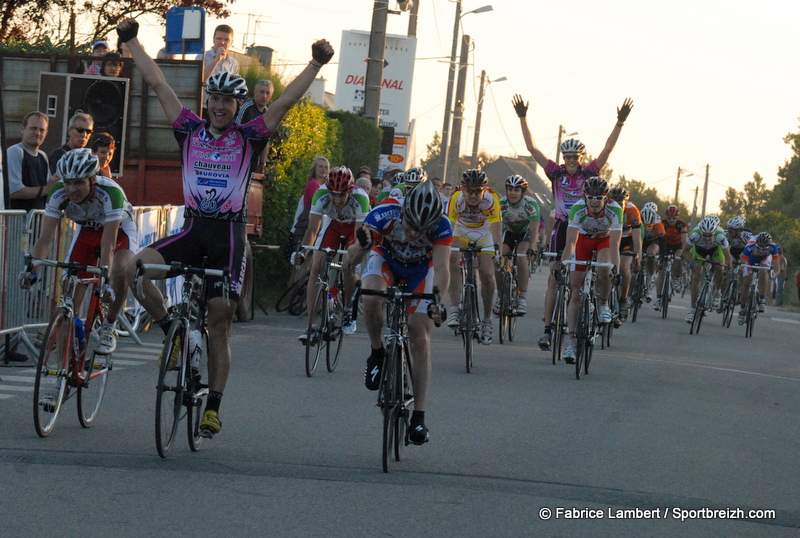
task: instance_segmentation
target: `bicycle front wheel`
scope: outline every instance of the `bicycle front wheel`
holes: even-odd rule
[[[748,301],[745,318],[745,324],[746,322],[745,330],[745,334],[746,338],[752,337],[753,328],[758,311],[758,302],[756,293],[751,293]]]
[[[506,332],[508,329],[511,292],[511,282],[510,275],[507,270],[503,270],[502,287],[499,291],[500,304],[499,325],[499,341],[503,345]]]
[[[342,296],[344,292],[343,284],[339,281],[339,293],[334,302],[332,303],[334,307],[329,316],[330,334],[334,335],[335,341],[328,343],[326,351],[326,366],[328,372],[333,372],[338,364],[341,352],[342,344],[345,336],[342,327],[345,314],[345,309]]]
[[[305,370],[308,377],[312,377],[317,366],[321,354],[328,345],[328,342],[324,339],[327,335],[324,328],[327,323],[328,314],[327,303],[327,288],[324,286],[320,286],[316,294],[312,312],[316,313],[317,322],[318,328],[311,323],[311,315],[307,324],[305,356]]]
[[[52,319],[45,335],[44,342],[38,361],[34,386],[33,405],[34,424],[37,434],[41,437],[46,437],[52,432],[60,413],[66,394],[68,384],[70,348],[72,341],[73,328],[71,315],[66,308],[60,307],[54,312]]]
[[[99,312],[95,311],[92,322],[85,325],[90,328],[85,355],[85,378],[82,386],[78,388],[77,402],[79,421],[84,428],[90,427],[96,418],[103,400],[109,372],[111,368],[111,354],[100,354],[95,351],[99,343],[99,332],[102,325],[102,320]],[[92,296],[91,303],[99,302],[98,297]],[[99,307],[99,304],[94,304],[93,307]]]
[[[709,289],[708,282],[704,282],[696,302],[696,306],[695,315],[690,328],[690,334],[695,334],[699,333],[700,327],[705,313],[707,298],[709,294]]]
[[[381,391],[381,403],[383,418],[383,433],[382,460],[383,472],[388,473],[389,469],[389,463],[392,458],[396,443],[397,421],[402,394],[398,389],[398,384],[403,382],[398,379],[397,365],[401,352],[396,342],[389,345],[385,356],[382,370]]]
[[[576,360],[575,359],[576,377],[579,381],[584,361],[586,359],[587,341],[589,339],[590,321],[590,312],[589,297],[582,296],[579,311],[577,333]]]
[[[671,270],[669,269],[665,269],[665,273],[663,281],[662,292],[662,304],[661,308],[662,312],[662,319],[667,319],[668,313],[669,303],[671,302],[672,288],[672,283],[670,274]]]
[[[470,373],[473,366],[473,360],[474,342],[477,336],[477,332],[476,328],[477,322],[476,312],[477,306],[474,287],[467,290],[464,297],[463,324],[463,328],[462,334],[464,339],[465,349],[466,372]]]
[[[563,342],[563,334],[565,326],[566,306],[565,288],[559,286],[557,292],[554,314],[552,319],[551,328],[551,341],[552,363],[554,366],[561,357],[562,346]]]
[[[167,334],[160,359],[155,416],[155,427],[156,447],[160,458],[166,458],[171,450],[181,416],[185,390],[184,382],[185,360],[188,348],[188,340],[184,323],[180,321],[174,321]],[[170,369],[170,363],[173,356],[176,360],[175,365]]]
[[[518,289],[516,279],[517,278],[512,276],[510,285],[509,304],[509,313],[507,325],[508,325],[508,337],[509,343],[513,341],[515,336],[517,317],[516,311],[518,304]]]

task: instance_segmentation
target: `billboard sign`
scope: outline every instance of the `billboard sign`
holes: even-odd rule
[[[380,125],[393,127],[399,132],[407,132],[409,123],[411,94],[417,38],[387,34],[384,58],[384,65],[380,107]],[[339,56],[339,63],[334,104],[334,109],[358,114],[363,111],[365,94],[365,81],[369,49],[370,32],[365,31],[343,30]]]

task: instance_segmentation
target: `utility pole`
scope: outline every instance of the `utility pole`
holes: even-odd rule
[[[476,119],[471,161],[471,165],[474,169],[478,167],[478,152],[480,128],[482,113],[482,107],[484,96],[484,87],[486,75],[485,70],[481,70],[481,76],[479,90],[478,105]]]
[[[565,134],[565,130],[563,126],[564,125],[559,125],[559,129],[557,141],[557,149],[555,162],[558,164],[560,163],[561,147],[562,139],[562,135]]]
[[[681,173],[682,169],[679,167],[677,172],[676,187],[674,199],[674,204],[677,205],[678,203],[679,192],[680,182]]]
[[[702,213],[701,218],[705,218],[706,214],[707,193],[708,189],[709,177],[709,171],[710,165],[706,164],[706,169],[704,185],[704,189],[702,205]]]
[[[408,37],[416,37],[417,24],[419,5],[420,0],[414,0],[410,10],[409,19],[408,32],[407,33]]]
[[[439,177],[446,181],[448,162],[452,99],[455,80],[455,63],[458,43],[459,25],[461,14],[461,0],[456,0],[456,7],[452,47],[450,61],[443,127],[442,129],[439,162]]]
[[[364,116],[380,126],[380,114],[381,84],[382,84],[388,10],[388,0],[374,0],[373,15],[369,46],[369,53],[365,81]]]
[[[447,175],[449,176],[445,181],[452,184],[457,184],[456,178],[458,177],[461,131],[464,118],[464,100],[467,70],[467,66],[470,44],[470,35],[464,35],[462,41],[462,46],[460,58],[458,82],[456,91],[455,108],[451,142],[448,157],[449,158]]]

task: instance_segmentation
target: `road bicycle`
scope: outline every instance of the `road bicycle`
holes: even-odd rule
[[[647,273],[643,260],[637,273],[630,299],[631,301],[631,323],[635,323],[637,319],[639,307],[643,304],[647,291]]]
[[[516,313],[519,299],[518,278],[518,264],[517,259],[521,257],[527,257],[526,253],[516,253],[516,243],[510,252],[502,254],[500,270],[501,272],[501,283],[498,292],[498,296],[500,301],[499,326],[499,340],[502,345],[506,334],[509,342],[513,341],[515,334],[517,317],[521,314]]]
[[[495,252],[494,247],[487,247],[477,248],[475,242],[470,242],[467,247],[451,247],[451,250],[463,253],[460,268],[461,289],[460,298],[459,324],[455,331],[456,335],[462,335],[465,351],[466,372],[470,374],[473,367],[473,350],[474,342],[479,340],[482,329],[482,323],[479,310],[477,284],[475,273],[475,263],[479,252]]]
[[[699,333],[703,318],[710,312],[714,311],[714,294],[716,287],[714,283],[714,266],[720,265],[716,262],[705,260],[703,270],[703,281],[697,298],[694,317],[690,327],[690,334],[694,334]]]
[[[309,312],[306,336],[305,351],[305,369],[307,377],[312,377],[318,364],[320,357],[324,353],[328,372],[333,372],[339,361],[344,334],[342,328],[345,313],[344,298],[345,293],[344,288],[342,258],[347,250],[307,246],[303,246],[304,249],[322,251],[325,255],[322,260],[317,283],[317,290],[313,304]]]
[[[382,464],[384,473],[388,473],[390,460],[401,461],[403,447],[409,444],[408,431],[411,405],[414,400],[414,396],[412,380],[413,360],[411,355],[407,324],[408,320],[408,303],[412,300],[430,300],[434,304],[439,304],[439,291],[435,286],[432,293],[407,293],[405,283],[389,287],[385,290],[363,289],[359,280],[356,284],[353,300],[352,317],[356,320],[358,312],[357,304],[361,295],[381,296],[387,299],[385,304],[387,325],[384,335],[386,347],[376,405],[381,409],[383,420]]]
[[[229,307],[230,272],[228,268],[220,270],[195,267],[177,262],[170,264],[146,264],[138,259],[135,283],[138,297],[142,296],[142,277],[145,271],[166,271],[165,278],[184,277],[181,289],[181,301],[171,308],[171,322],[165,338],[159,365],[155,411],[155,436],[157,452],[161,458],[166,458],[172,447],[181,420],[186,417],[189,448],[194,452],[198,451],[202,437],[199,427],[202,415],[202,406],[209,392],[208,385],[202,381],[202,368],[208,365],[208,348],[207,311],[208,295],[213,284],[210,278],[221,278],[224,304]]]
[[[747,264],[743,264],[739,267],[751,269],[753,273],[749,286],[748,296],[744,308],[744,316],[739,316],[739,325],[745,325],[745,334],[746,338],[752,337],[753,328],[759,311],[759,273],[763,270],[767,270],[768,266],[751,265]]]
[[[537,242],[536,248],[534,251],[533,255],[528,258],[529,267],[531,275],[535,274],[541,265],[542,265],[545,254],[544,250],[544,246],[540,238]]]
[[[592,261],[567,260],[563,264],[583,265],[586,269],[581,291],[578,319],[576,330],[576,336],[577,340],[575,365],[576,369],[576,379],[580,380],[581,372],[588,374],[594,346],[595,339],[601,335],[602,329],[598,316],[598,310],[595,289],[597,274],[596,267],[609,267],[613,272],[616,266],[611,263]]]
[[[601,349],[605,349],[606,347],[610,347],[613,333],[615,329],[619,328],[622,324],[620,317],[619,294],[618,287],[620,286],[615,282],[613,282],[609,296],[608,305],[612,313],[612,318],[611,322],[601,325]]]
[[[724,292],[722,295],[719,309],[722,314],[722,323],[724,327],[729,328],[732,320],[740,303],[740,293],[739,266],[737,263],[733,269],[729,278]]]
[[[563,338],[567,331],[567,307],[570,299],[569,270],[567,266],[564,266],[563,271],[557,270],[553,270],[553,277],[556,281],[556,295],[553,312],[550,320],[551,334],[551,346],[552,364],[556,364],[561,359],[561,355],[563,344]],[[548,252],[542,255],[555,260],[557,254]]]
[[[33,401],[33,415],[36,432],[41,437],[47,437],[53,430],[65,402],[76,393],[79,423],[86,429],[95,422],[105,395],[108,375],[112,368],[112,355],[97,353],[99,331],[105,318],[106,305],[100,298],[101,290],[105,290],[108,275],[106,266],[98,267],[46,259],[32,260],[31,255],[26,253],[25,260],[28,272],[35,272],[36,267],[50,267],[63,270],[65,275],[59,304],[54,311],[45,334],[35,373]],[[92,285],[85,321],[77,314],[81,306],[75,304],[74,299],[77,287],[82,286]],[[95,276],[87,278],[80,277],[81,273],[88,273]]]
[[[671,301],[673,290],[672,270],[674,259],[673,254],[668,254],[662,257],[661,271],[663,275],[663,279],[660,291],[661,299],[661,311],[662,319],[667,319],[669,305]]]

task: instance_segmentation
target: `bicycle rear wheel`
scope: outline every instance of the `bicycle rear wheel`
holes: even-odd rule
[[[328,347],[328,342],[325,338],[326,334],[325,327],[327,323],[328,313],[328,302],[327,297],[328,291],[326,286],[320,285],[315,298],[312,312],[316,313],[317,327],[312,324],[310,315],[307,326],[305,354],[305,370],[308,377],[312,377],[317,366],[321,353]]]
[[[202,371],[193,367],[187,369],[187,378],[186,383],[187,391],[185,395],[186,400],[187,414],[188,440],[191,451],[195,452],[199,450],[202,437],[199,426],[202,418],[202,410],[205,400],[208,395],[208,386],[202,383]],[[208,350],[208,333],[205,327],[202,333],[202,339],[200,346],[202,353],[200,364],[201,367],[207,364]]]
[[[90,427],[96,418],[104,397],[109,372],[111,368],[111,354],[100,354],[95,351],[99,343],[99,332],[102,325],[101,315],[97,311],[92,322],[85,325],[90,328],[85,355],[85,377],[83,385],[78,388],[77,403],[79,421],[84,428]],[[98,301],[93,295],[92,302]]]
[[[171,325],[166,337],[160,360],[155,415],[155,427],[156,447],[160,458],[166,458],[171,450],[181,417],[185,390],[183,374],[188,346],[186,327],[180,320],[176,320]],[[176,365],[171,371],[169,367],[169,358],[174,355],[178,356]]]
[[[46,437],[52,432],[60,413],[62,405],[66,398],[70,365],[69,360],[72,342],[73,326],[71,317],[67,308],[59,307],[54,313],[44,338],[44,343],[39,357],[36,371],[33,400],[33,408],[34,424],[37,434],[41,437]]]

